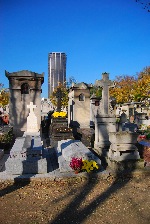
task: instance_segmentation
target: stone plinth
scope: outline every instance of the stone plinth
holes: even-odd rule
[[[73,157],[76,157],[89,160],[95,160],[100,166],[101,162],[100,159],[93,154],[83,143],[77,140],[73,140],[69,139],[67,140],[63,140],[58,142],[58,146],[56,152],[57,150],[58,160],[60,172],[68,172],[73,170],[69,167],[71,160]]]
[[[47,161],[43,154],[43,147],[41,143],[41,139],[39,136],[35,137],[31,136],[24,136],[26,137],[21,137],[17,138],[10,152],[10,155],[8,159],[5,164],[6,170],[7,173],[14,174],[30,174],[43,173],[47,173]]]
[[[105,116],[97,116],[95,119],[95,138],[94,147],[99,153],[100,154],[104,154],[104,157],[106,152],[109,149],[110,145],[109,133],[114,132],[116,132],[116,118],[109,115]]]
[[[135,133],[130,133],[132,132],[123,131],[125,132],[116,132],[118,133],[114,132],[111,132],[109,135],[109,137],[111,144],[123,144],[127,143],[130,144],[136,144],[137,142],[137,138],[139,134]]]
[[[110,133],[109,135],[109,139],[111,143],[108,154],[107,155],[109,160],[114,161],[118,161],[116,162],[127,160],[136,160],[140,159],[140,156],[137,148],[134,144],[138,143],[137,142],[137,138],[138,134],[136,133],[122,132],[118,132],[116,133]]]
[[[69,128],[68,125],[68,120],[65,118],[61,118],[61,117],[59,118],[54,118],[52,119],[52,123],[50,127],[51,144],[52,146],[56,146],[57,142],[58,141],[70,139],[74,139],[72,131],[72,128]]]

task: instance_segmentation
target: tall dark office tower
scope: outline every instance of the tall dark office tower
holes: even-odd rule
[[[53,52],[48,54],[48,99],[52,93],[53,93],[54,89],[58,86],[59,82],[63,84],[64,85],[66,85],[66,65],[67,57],[65,53],[57,52]]]

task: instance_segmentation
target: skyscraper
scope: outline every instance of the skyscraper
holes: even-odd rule
[[[56,87],[61,83],[65,85],[66,79],[66,65],[67,57],[65,53],[57,52],[53,52],[48,54],[48,99],[53,92]]]

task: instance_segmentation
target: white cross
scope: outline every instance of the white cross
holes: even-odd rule
[[[33,105],[33,102],[30,102],[30,105],[26,105],[28,106],[26,107],[30,109],[30,113],[34,113],[33,109],[37,107],[36,105]]]

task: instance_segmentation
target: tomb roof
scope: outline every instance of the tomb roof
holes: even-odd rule
[[[13,72],[11,73],[5,70],[5,75],[7,78],[14,77],[31,77],[38,78],[42,78],[43,82],[44,80],[44,73],[41,74],[34,72],[26,70],[16,71],[18,72]]]

